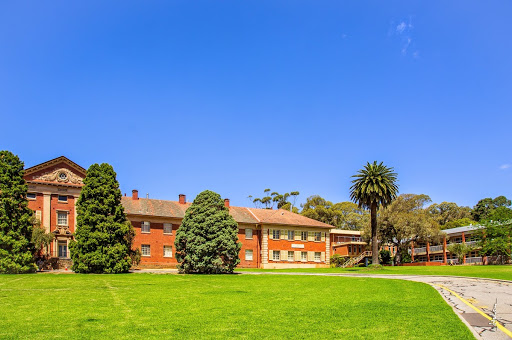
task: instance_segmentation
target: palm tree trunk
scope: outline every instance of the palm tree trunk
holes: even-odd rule
[[[379,251],[378,247],[377,230],[377,207],[376,203],[372,203],[371,208],[371,226],[372,248],[372,264],[379,264]]]

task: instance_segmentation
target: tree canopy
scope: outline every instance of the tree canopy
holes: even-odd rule
[[[260,208],[273,209],[276,205],[278,209],[282,209],[298,213],[298,208],[295,206],[297,198],[300,194],[299,191],[292,191],[288,193],[281,194],[275,191],[271,193],[271,189],[267,188],[268,189],[264,189],[264,196],[260,198],[255,198],[251,195],[247,197],[252,201],[256,208]]]
[[[27,196],[27,185],[23,177],[24,173],[24,163],[15,155],[8,151],[0,151],[0,273],[26,273],[35,271],[34,257],[35,247],[31,241],[33,226],[33,211],[28,207]]]
[[[342,202],[334,204],[317,195],[315,195],[307,198],[306,202],[300,206],[303,208],[301,214],[306,217],[314,219],[331,225],[337,228],[342,229],[359,230],[363,229],[365,225],[369,224],[370,217],[368,212],[358,207],[358,205],[352,202]]]
[[[120,273],[127,272],[132,265],[131,252],[133,234],[132,227],[127,221],[123,206],[121,204],[121,194],[113,167],[107,163],[91,165],[84,180],[84,185],[77,203],[77,224],[75,234],[75,240],[70,243],[71,257],[73,261],[72,270],[78,273]]]
[[[387,207],[398,195],[397,176],[393,169],[375,161],[372,163],[367,163],[357,174],[353,176],[352,185],[350,189],[350,196],[351,200],[357,203],[359,207],[370,210],[371,222],[372,258],[372,264],[379,264],[377,229],[377,210],[381,207]]]
[[[507,223],[488,222],[484,223],[485,227],[478,230],[477,236],[480,240],[479,244],[481,247],[480,254],[491,257],[491,261],[493,260],[498,263],[502,264],[507,263],[512,259],[512,247],[511,243],[512,229],[512,221]]]
[[[440,236],[440,232],[439,225],[434,218],[424,206],[432,201],[428,195],[402,194],[386,208],[382,210],[379,216],[379,234],[383,243],[392,244],[397,247],[397,253],[395,259],[397,264],[402,262],[401,256],[407,251],[411,242],[424,242],[434,240]]]
[[[427,208],[428,211],[440,226],[443,226],[448,223],[453,221],[467,218],[471,218],[471,208],[464,206],[459,206],[455,203],[451,202],[443,202],[439,204],[434,203]]]
[[[493,199],[491,198],[486,198],[482,199],[477,203],[473,209],[472,213],[473,219],[479,222],[489,220],[491,219],[491,215],[493,211],[500,207],[503,207],[507,209],[502,208],[499,214],[500,217],[506,210],[510,210],[510,205],[511,207],[512,202],[504,196],[499,196]]]
[[[239,253],[242,244],[238,242],[238,224],[230,214],[219,194],[206,190],[198,195],[186,212],[181,225],[176,233],[175,245],[176,249],[176,258],[179,263],[178,268],[180,272],[189,273],[205,273],[209,274],[220,273],[231,273],[240,262]]]

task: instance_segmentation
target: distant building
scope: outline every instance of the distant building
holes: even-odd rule
[[[331,236],[332,226],[285,210],[272,210],[230,206],[229,199],[225,199],[225,205],[239,226],[238,237],[242,247],[239,255],[241,260],[239,267],[258,268],[285,268],[328,267],[331,252],[346,252],[350,255],[361,251],[362,244],[358,241],[350,241],[344,245],[336,244],[331,250],[331,242],[342,242],[342,237],[357,237],[357,232],[335,230]],[[87,170],[63,156],[26,169],[25,178],[28,184],[28,197],[29,205],[44,228],[56,236],[49,248],[44,250],[54,268],[58,268],[71,265],[68,246],[73,237],[76,226],[76,205]],[[142,254],[141,266],[176,266],[174,242],[176,233],[190,203],[186,202],[186,195],[179,195],[178,201],[138,198],[138,190],[133,190],[131,197],[124,196],[121,201],[126,213],[136,232],[134,247],[139,248]]]
[[[443,230],[444,235],[441,242],[435,244],[425,243],[421,243],[417,245],[412,245],[410,250],[411,258],[413,262],[428,264],[458,264],[458,259],[456,255],[451,253],[448,249],[448,245],[454,243],[464,243],[473,246],[475,249],[465,256],[463,260],[463,264],[487,264],[487,259],[483,256],[481,256],[478,244],[476,233],[483,226],[474,225],[466,226]]]

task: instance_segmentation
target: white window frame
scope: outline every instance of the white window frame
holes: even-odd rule
[[[245,260],[248,261],[253,261],[253,255],[254,253],[252,249],[246,249],[245,252]]]
[[[142,244],[141,247],[141,256],[146,257],[150,257],[151,255],[151,246],[148,244]],[[147,251],[144,250],[146,249]]]
[[[317,242],[321,242],[322,238],[322,233],[320,232],[314,232],[314,241]]]
[[[307,262],[308,260],[308,255],[307,251],[301,251],[301,261],[303,262]]]
[[[68,226],[69,220],[69,212],[65,211],[57,211],[57,225],[60,226]],[[64,214],[66,215],[65,219],[65,223],[64,224],[60,222],[60,218],[59,216],[60,214]]]
[[[281,231],[278,229],[273,229],[272,233],[274,241],[275,240],[276,240],[280,239]]]
[[[321,252],[314,252],[314,261],[317,262],[321,262]],[[318,254],[318,258],[317,256]]]
[[[289,262],[293,262],[294,260],[294,251],[288,251],[287,254],[287,259]]]
[[[163,257],[166,258],[170,258],[174,257],[172,255],[172,246],[170,245],[164,245],[163,248]],[[166,255],[166,250],[169,250],[170,248],[170,254]]]
[[[245,239],[252,239],[253,237],[253,230],[250,228],[246,228],[245,231]]]
[[[163,223],[163,234],[168,235],[172,235],[172,223]],[[165,228],[170,228],[170,232],[165,230],[167,229]]]
[[[288,230],[287,233],[287,239],[292,241],[294,240],[295,232],[294,230]]]
[[[145,221],[141,222],[141,233],[150,233],[150,222],[148,221]],[[145,227],[147,227],[147,230],[145,230]]]
[[[280,251],[275,251],[275,250],[271,253],[273,253],[273,257],[272,260],[274,261],[278,261],[282,260],[280,258]]]
[[[68,196],[66,195],[58,195],[58,202],[61,203],[68,203]],[[65,199],[63,200],[61,200],[61,197],[65,197]]]
[[[306,231],[301,231],[301,241],[308,241],[308,232]]]
[[[37,198],[37,194],[35,193],[27,193],[27,200],[36,200]],[[29,195],[34,195],[34,196],[33,198],[28,196]]]

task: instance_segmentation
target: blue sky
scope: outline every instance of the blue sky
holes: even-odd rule
[[[176,200],[180,192],[190,199],[206,188],[230,198],[233,205],[249,205],[247,195],[259,196],[266,187],[279,192],[301,191],[300,201],[315,193],[335,202],[348,200],[351,176],[368,161],[379,160],[399,172],[400,193],[428,193],[434,202],[451,201],[472,207],[481,197],[512,196],[512,155],[510,148],[512,117],[512,26],[510,1],[428,1],[294,1],[164,1],[10,2],[0,4],[0,147],[18,154],[28,167],[62,155],[86,167],[93,163],[110,162],[117,172],[123,193],[136,188],[141,196]]]

